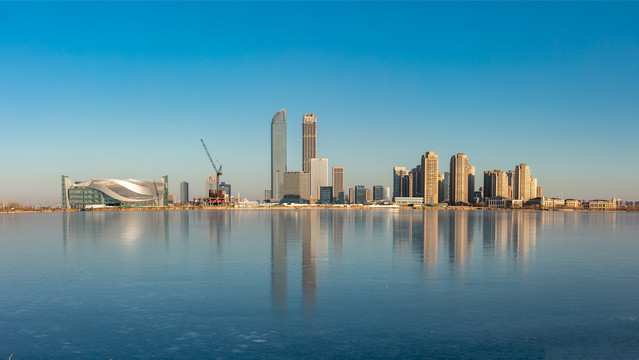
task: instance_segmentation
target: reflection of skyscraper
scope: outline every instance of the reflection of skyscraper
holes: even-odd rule
[[[332,246],[333,252],[340,251],[340,253],[343,249],[344,231],[344,225],[345,219],[344,221],[345,212],[338,212],[334,211],[330,214],[332,214]]]
[[[277,310],[282,310],[286,309],[287,303],[287,228],[286,219],[287,213],[278,212],[271,212],[271,300],[273,308]]]
[[[439,211],[424,210],[423,213],[423,251],[423,255],[424,263],[429,264],[429,267],[436,268],[438,251],[438,229]]]
[[[277,112],[272,120],[271,129],[271,189],[272,191],[271,196],[273,200],[278,201],[282,198],[284,187],[284,174],[287,170],[286,145],[286,109]]]
[[[449,256],[454,263],[462,265],[466,263],[466,259],[469,258],[472,252],[472,239],[469,239],[469,232],[474,231],[473,222],[470,222],[468,211],[455,211],[451,216],[449,220]]]
[[[316,128],[317,130],[316,115],[314,114],[304,114],[303,121],[303,171],[310,172],[311,170],[310,159],[317,157],[317,137]]]
[[[307,312],[315,308],[317,288],[317,260],[323,258],[327,255],[328,237],[327,221],[322,222],[318,211],[305,211],[301,213],[302,247],[302,268],[303,298],[304,306]]]

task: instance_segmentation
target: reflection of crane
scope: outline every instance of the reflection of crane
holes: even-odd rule
[[[216,177],[216,190],[219,190],[219,177],[223,175],[222,170],[222,165],[220,165],[218,160],[219,168],[216,165],[207,148],[202,138],[201,141],[208,157],[215,171]]]

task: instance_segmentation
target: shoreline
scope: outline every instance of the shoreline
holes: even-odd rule
[[[474,210],[497,211],[535,211],[568,212],[607,212],[605,213],[620,212],[630,213],[638,211],[619,209],[610,210],[588,209],[543,209],[521,208],[501,208],[479,207],[462,206],[454,207],[423,207],[401,206],[369,206],[353,205],[351,206],[266,206],[234,207],[220,206],[198,207],[177,207],[173,206],[165,207],[142,207],[120,208],[101,208],[81,210],[79,209],[66,209],[18,210],[0,211],[0,215],[5,214],[19,214],[73,212],[107,212],[130,211],[167,211],[210,210],[214,211],[237,210],[273,210],[277,211],[282,210],[323,210],[327,209],[336,210],[386,210],[390,209],[397,210],[433,210],[437,211],[456,210],[463,210],[470,211]]]

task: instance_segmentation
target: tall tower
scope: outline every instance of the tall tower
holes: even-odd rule
[[[532,198],[531,189],[531,184],[530,168],[525,164],[521,164],[515,167],[513,194],[513,199],[517,199],[521,200],[526,201]]]
[[[335,202],[340,203],[344,203],[344,167],[332,167],[332,177],[333,197]]]
[[[474,203],[475,194],[475,167],[469,165],[468,168],[468,202],[470,203]]]
[[[421,156],[421,168],[424,181],[423,180],[424,187],[423,192],[424,204],[435,204],[439,202],[438,195],[438,156],[434,152],[430,151]]]
[[[278,201],[282,198],[284,190],[284,174],[287,170],[286,145],[286,109],[278,111],[272,119],[271,128],[271,178],[272,200]]]
[[[469,168],[467,156],[462,153],[459,153],[451,157],[450,166],[450,204],[454,205],[460,203],[468,203],[468,174]]]
[[[310,158],[317,158],[317,132],[316,134],[317,125],[316,121],[317,119],[315,114],[304,114],[303,121],[303,165],[302,169],[306,172],[310,172]]]

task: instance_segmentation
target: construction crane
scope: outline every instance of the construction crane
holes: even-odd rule
[[[215,171],[216,177],[216,191],[219,190],[219,177],[223,175],[222,170],[222,165],[220,165],[218,160],[219,168],[216,166],[215,162],[209,152],[207,147],[204,142],[202,138],[201,140],[202,144],[211,163]]]

